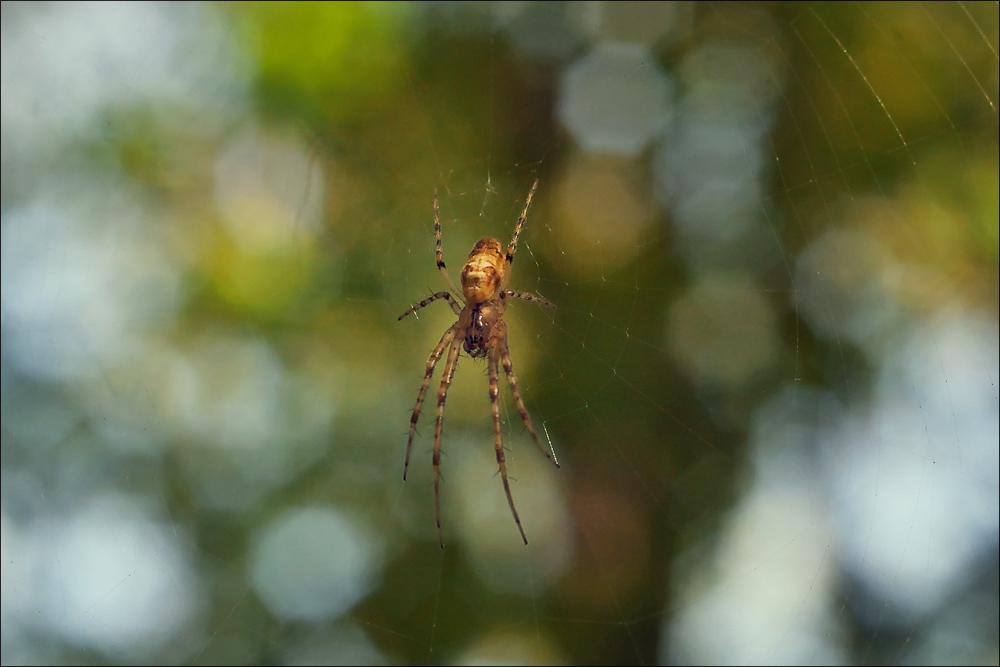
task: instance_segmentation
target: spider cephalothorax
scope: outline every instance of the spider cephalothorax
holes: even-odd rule
[[[552,453],[542,445],[522,400],[510,355],[506,324],[503,319],[509,298],[518,298],[552,308],[553,304],[536,295],[506,289],[519,236],[538,183],[537,179],[530,191],[506,252],[497,239],[483,238],[475,244],[461,272],[461,290],[457,289],[446,270],[441,245],[441,230],[437,188],[434,193],[434,214],[437,266],[450,290],[438,292],[410,308],[400,316],[400,320],[439,299],[445,299],[459,318],[444,334],[428,359],[424,376],[411,417],[403,478],[405,482],[416,426],[427,390],[436,365],[447,349],[447,355],[438,393],[433,454],[435,515],[439,542],[443,549],[439,497],[440,476],[439,469],[444,405],[456,367],[460,348],[474,358],[487,358],[496,456],[509,507],[525,544],[527,540],[511,495],[502,440],[498,400],[499,366],[503,366],[520,416],[539,449],[558,467],[558,463]]]
[[[473,307],[470,312],[470,322],[464,330],[464,349],[471,357],[480,358],[487,356],[493,330],[500,321],[502,316],[502,310],[491,302],[486,302]]]

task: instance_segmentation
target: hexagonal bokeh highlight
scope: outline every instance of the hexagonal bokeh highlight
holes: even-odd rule
[[[592,152],[629,156],[637,155],[666,128],[671,114],[673,82],[661,69],[650,51],[642,45],[604,42],[567,69],[562,80],[557,109],[558,117],[585,149]]]

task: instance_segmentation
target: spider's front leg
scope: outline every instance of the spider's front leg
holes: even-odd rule
[[[448,390],[456,369],[458,357],[462,342],[462,338],[455,338],[450,345],[438,392],[438,403],[436,413],[435,433],[432,458],[434,475],[434,494],[435,516],[440,548],[444,549],[440,513],[440,458],[444,408]]]
[[[446,331],[429,357],[426,365],[424,378],[420,387],[410,422],[409,434],[404,465],[403,481],[406,481],[412,446],[416,427],[427,390],[435,368],[446,347],[453,342],[457,334],[457,329],[453,326]],[[447,373],[447,363],[445,371]]]
[[[499,389],[499,366],[501,354],[501,347],[506,339],[506,324],[501,321],[495,325],[488,354],[489,382],[489,392],[494,429],[496,457],[508,503],[514,519],[525,545],[527,545],[527,540],[512,497],[508,477],[502,440],[500,415],[498,399]],[[523,405],[519,403],[519,407],[523,409]]]
[[[523,422],[537,446],[554,465],[559,468],[559,464],[552,452],[543,446],[534,428],[529,414],[523,401],[514,370],[505,328],[503,329],[503,336],[498,345],[500,358],[511,389],[512,395]]]

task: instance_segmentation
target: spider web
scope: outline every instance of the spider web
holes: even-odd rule
[[[737,6],[636,3],[298,7],[3,6],[2,662],[646,663],[663,662],[994,662],[998,644],[997,5],[988,3]],[[530,544],[522,545],[496,472],[485,363],[463,356],[448,394],[442,450],[444,552],[437,547],[430,482],[436,373],[421,418],[407,483],[401,481],[407,423],[428,353],[455,317],[444,302],[397,323],[401,311],[445,286],[434,265],[432,190],[439,187],[445,260],[454,279],[475,240],[490,235],[506,244],[534,178],[541,179],[516,255],[510,288],[543,295],[557,310],[515,301],[507,310],[513,361],[528,410],[562,464],[557,470],[535,448],[501,379],[502,427],[513,493]]]

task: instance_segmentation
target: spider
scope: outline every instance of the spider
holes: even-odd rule
[[[498,403],[499,365],[503,366],[516,406],[525,425],[539,449],[559,468],[558,462],[550,451],[543,446],[534,428],[520,393],[511,358],[504,315],[510,298],[516,298],[554,309],[554,304],[537,295],[507,289],[519,236],[538,184],[537,178],[530,190],[522,213],[518,220],[510,243],[505,252],[500,242],[493,238],[483,238],[474,245],[461,272],[462,289],[458,289],[448,274],[443,258],[437,186],[434,191],[434,225],[436,241],[436,264],[449,289],[435,293],[405,311],[397,320],[402,319],[437,300],[446,300],[459,319],[445,332],[429,356],[410,422],[403,477],[405,483],[415,431],[422,405],[436,365],[447,350],[447,355],[438,391],[433,451],[435,517],[439,544],[444,549],[441,527],[439,495],[441,438],[445,401],[457,364],[461,347],[471,358],[487,358],[496,457],[509,507],[525,546],[527,540],[511,495],[501,434],[500,412]]]

